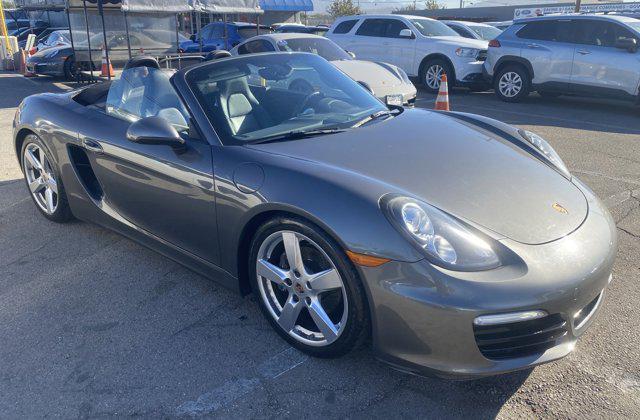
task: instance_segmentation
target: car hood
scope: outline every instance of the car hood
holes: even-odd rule
[[[421,110],[406,110],[403,114],[391,119],[372,123],[351,131],[319,137],[284,142],[248,145],[252,148],[327,165],[363,175],[386,184],[389,191],[415,196],[455,216],[484,227],[502,236],[527,244],[546,243],[567,235],[579,227],[586,217],[588,210],[586,198],[574,184],[541,161],[502,137],[468,122],[439,113]],[[562,212],[553,208],[558,204],[568,211]]]
[[[387,69],[376,63],[368,61],[354,60],[338,60],[330,62],[336,67],[353,79],[360,82],[364,82],[374,90],[382,88],[396,87],[403,84],[402,80]]]
[[[484,40],[467,38],[455,36],[436,36],[429,39],[435,39],[447,42],[447,43],[454,44],[459,47],[470,48],[484,49],[484,50],[488,49],[488,41]]]

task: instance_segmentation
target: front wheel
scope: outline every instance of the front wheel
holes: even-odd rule
[[[498,73],[495,78],[494,87],[496,95],[502,100],[506,102],[518,102],[528,96],[530,89],[530,78],[528,72],[521,66],[507,66]]]
[[[454,86],[455,78],[454,73],[450,64],[442,59],[431,59],[423,65],[420,74],[420,78],[423,86],[429,93],[438,93],[443,73],[447,75],[449,89]]]
[[[22,147],[21,154],[22,167],[28,189],[32,198],[38,209],[47,219],[60,223],[65,222],[73,218],[66,196],[64,188],[56,166],[43,143],[38,136],[31,134],[26,137]]]
[[[252,242],[250,254],[250,274],[254,292],[257,296],[263,313],[276,331],[290,344],[300,350],[317,357],[339,357],[363,342],[369,333],[369,319],[364,288],[355,270],[340,247],[318,227],[301,220],[290,218],[279,218],[267,222],[259,228]]]
[[[73,55],[68,57],[65,61],[63,65],[64,78],[68,81],[73,81],[76,79],[77,75],[77,68],[74,56]]]

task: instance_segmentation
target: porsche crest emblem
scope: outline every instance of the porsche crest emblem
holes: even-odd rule
[[[552,206],[553,209],[560,213],[564,214],[568,214],[568,210],[558,203],[553,203]]]

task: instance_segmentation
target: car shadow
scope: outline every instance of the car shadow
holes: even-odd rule
[[[55,93],[59,93],[67,91],[67,87],[56,84],[55,80],[47,77],[40,77],[28,78],[16,73],[0,72],[0,90],[6,94],[0,94],[0,109],[15,108],[28,96],[35,94],[48,92]],[[12,94],[7,94],[9,92]]]

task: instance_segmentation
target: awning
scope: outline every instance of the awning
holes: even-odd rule
[[[259,0],[260,6],[263,10],[268,11],[314,11],[312,0]]]
[[[190,0],[194,10],[218,14],[230,14],[234,13],[247,14],[262,14],[263,12],[258,3],[258,0]]]

